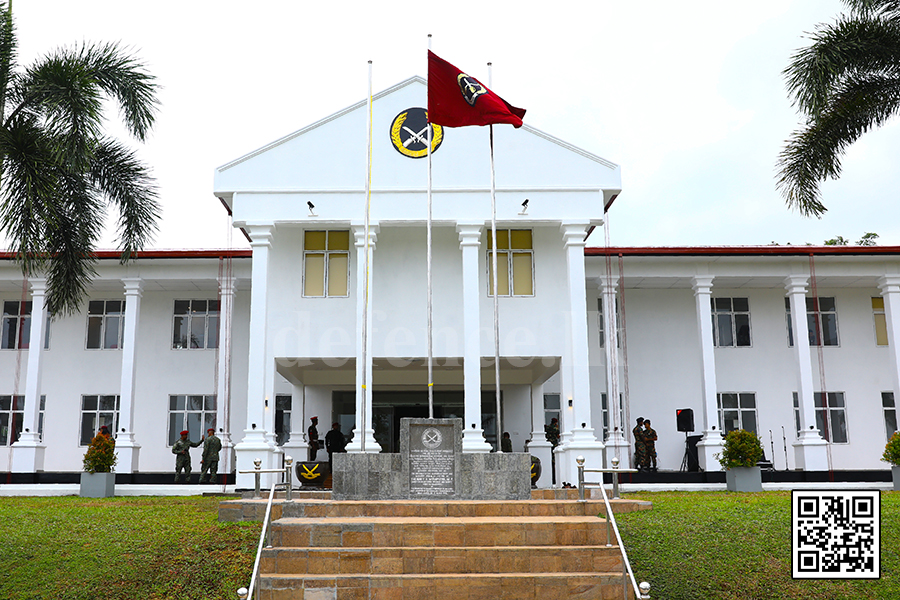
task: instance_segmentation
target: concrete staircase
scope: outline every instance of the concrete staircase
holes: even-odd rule
[[[617,545],[607,546],[606,521],[596,515],[604,511],[602,500],[579,502],[571,497],[571,490],[538,490],[531,501],[332,501],[324,499],[303,499],[280,505],[280,518],[271,522],[271,547],[262,551],[259,596],[262,600],[414,600],[444,596],[448,600],[518,600],[623,598],[622,563]],[[615,512],[650,508],[649,503],[618,501]],[[257,506],[248,510],[244,500],[243,514],[258,512]]]

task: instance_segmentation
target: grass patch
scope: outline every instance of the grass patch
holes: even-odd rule
[[[770,600],[774,599],[841,600],[898,599],[900,593],[900,493],[886,492],[881,494],[881,580],[792,580],[791,575],[791,493],[787,491],[754,493],[705,492],[682,492],[632,493],[627,497],[653,501],[653,510],[616,516],[638,582],[645,579],[651,583],[651,597],[672,600],[714,599],[719,600]]]
[[[235,599],[237,588],[248,585],[260,529],[260,523],[218,523],[217,518],[219,499],[214,497],[121,497],[102,499],[13,497],[0,499],[0,556],[3,560],[0,597],[8,600],[91,599]]]

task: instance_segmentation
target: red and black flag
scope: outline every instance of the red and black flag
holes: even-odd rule
[[[428,119],[430,123],[449,127],[480,126],[494,124],[510,124],[517,128],[522,126],[525,113],[524,109],[514,107],[483,85],[475,78],[464,73],[429,50],[428,55]]]

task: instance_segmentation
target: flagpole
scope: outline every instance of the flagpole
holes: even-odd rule
[[[497,442],[497,452],[502,452],[502,425],[500,379],[499,315],[498,290],[499,285],[498,276],[498,243],[496,231],[496,200],[493,137],[493,124],[489,124],[490,148],[491,194],[491,207],[492,211],[491,222],[493,253],[492,261],[493,279],[493,314],[495,373],[495,390],[497,430],[496,434]],[[492,89],[492,63],[488,62],[488,87]]]
[[[426,226],[427,248],[427,368],[429,419],[434,419],[433,392],[433,316],[432,293],[432,129],[430,120],[426,120],[427,144],[427,222]],[[428,103],[428,77],[426,73],[426,115]],[[431,34],[428,34],[428,50],[431,50]]]
[[[356,435],[361,435],[361,452],[365,454],[366,434],[367,430],[366,411],[368,396],[367,392],[368,380],[368,355],[367,351],[368,331],[369,279],[370,266],[369,262],[370,246],[370,210],[371,188],[372,156],[372,61],[368,60],[367,125],[367,152],[366,195],[364,228],[365,242],[365,273],[363,310],[362,321],[362,378],[360,410],[360,430]]]

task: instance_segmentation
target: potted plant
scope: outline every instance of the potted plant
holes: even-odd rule
[[[763,455],[763,451],[758,437],[755,433],[744,430],[733,430],[726,434],[723,451],[718,457],[719,463],[726,471],[726,482],[728,490],[745,492],[762,491],[760,467],[756,465]]]
[[[900,431],[896,431],[889,440],[886,445],[882,458],[882,460],[892,465],[893,489],[900,492]]]
[[[83,465],[84,471],[81,475],[80,488],[80,496],[94,498],[114,496],[115,474],[112,469],[118,459],[115,453],[115,441],[110,435],[105,425],[101,430],[92,440],[83,458]]]

